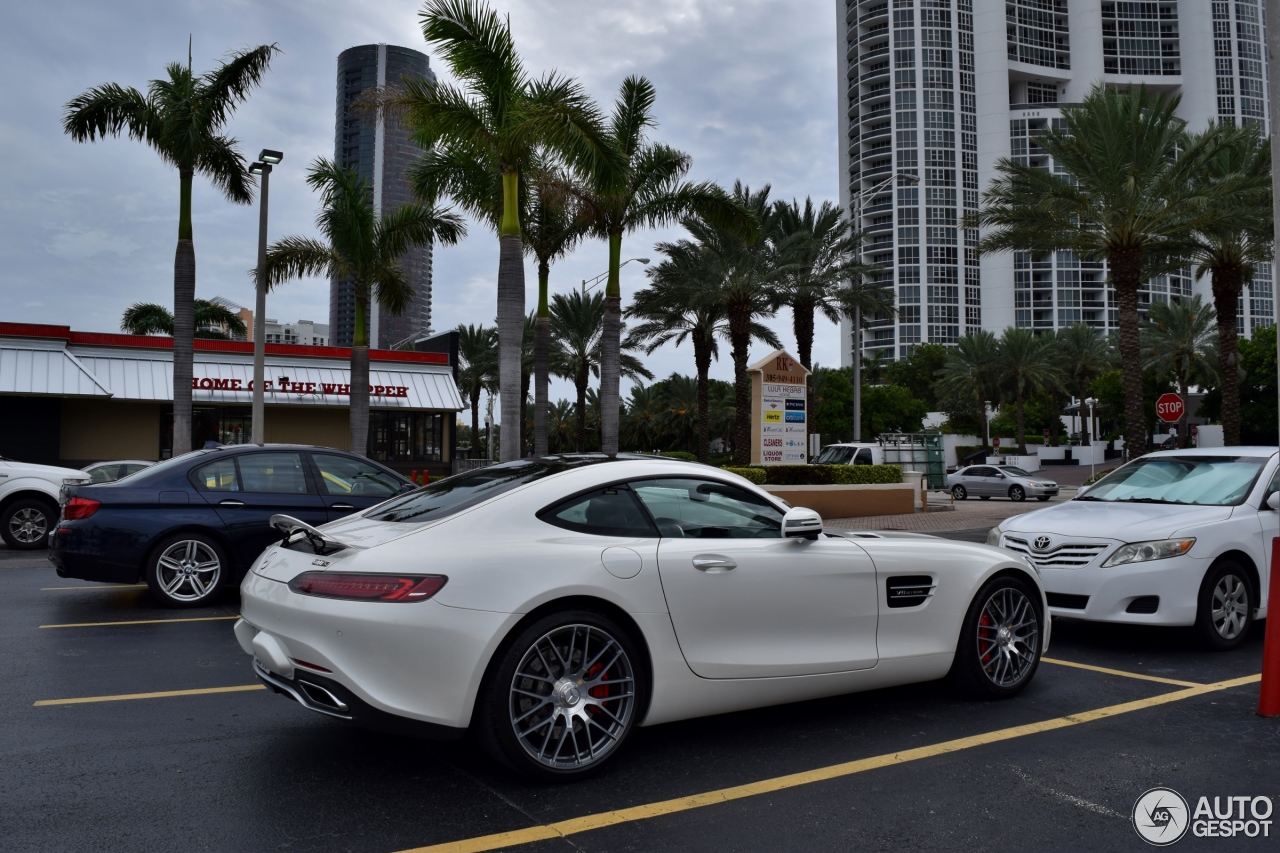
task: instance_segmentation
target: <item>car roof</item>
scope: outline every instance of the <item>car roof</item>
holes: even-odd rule
[[[1235,446],[1231,447],[1203,447],[1157,451],[1145,455],[1148,456],[1220,456],[1227,455],[1257,457],[1270,457],[1280,452],[1280,448],[1264,446]]]

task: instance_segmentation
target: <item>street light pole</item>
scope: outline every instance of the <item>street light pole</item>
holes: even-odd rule
[[[606,271],[592,278],[582,280],[582,293],[584,297],[592,289],[597,286],[608,277],[610,271]],[[643,265],[648,265],[651,259],[645,258],[631,258],[619,264],[619,269],[629,263],[635,261],[639,262]]]
[[[853,425],[854,441],[861,442],[862,430],[861,406],[862,312],[860,305],[855,304],[852,318],[853,328],[853,365],[854,369],[853,390],[854,421]],[[855,235],[860,235],[862,210],[864,197],[872,197],[889,183],[902,179],[911,184],[919,184],[919,178],[915,175],[899,170],[873,186],[856,194],[853,199],[855,209],[852,227]],[[858,236],[857,251],[857,264],[861,267],[863,256],[863,240]]]
[[[252,164],[249,171],[261,177],[259,237],[256,279],[256,294],[254,318],[254,370],[251,421],[251,443],[260,446],[264,444],[265,423],[264,412],[265,349],[266,259],[269,190],[269,178],[273,165],[282,162],[283,153],[263,148],[259,161]]]

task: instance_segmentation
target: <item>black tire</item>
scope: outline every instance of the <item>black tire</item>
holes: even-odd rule
[[[1206,574],[1198,594],[1196,628],[1207,646],[1214,651],[1230,651],[1241,645],[1248,635],[1258,600],[1250,575],[1240,563],[1226,558],[1214,564]]]
[[[58,508],[53,503],[35,498],[24,498],[11,502],[0,514],[0,536],[11,550],[39,550],[48,548],[49,536],[57,523],[59,515]]]
[[[967,497],[967,490],[963,485],[957,484],[952,489],[952,495],[955,500],[965,500]]]
[[[979,699],[1008,699],[1020,693],[1036,674],[1043,645],[1045,615],[1039,591],[1031,583],[1014,576],[1001,576],[986,582],[973,599],[962,624],[955,657],[948,678],[965,693]],[[1000,630],[1007,626],[993,624],[988,604],[993,604],[996,611],[1010,609],[1010,623],[1019,627],[1005,647],[1000,646]],[[1001,657],[1017,669],[1011,674],[1000,667]]]
[[[639,723],[647,707],[649,679],[638,644],[630,632],[605,615],[594,611],[577,609],[548,614],[526,626],[503,643],[490,666],[478,698],[472,728],[485,750],[498,761],[525,776],[548,781],[575,781],[594,774],[614,759]],[[617,688],[599,683],[580,692],[587,679],[620,683]],[[515,727],[522,718],[531,721],[521,734]],[[593,657],[614,658],[606,669]],[[633,687],[630,696],[622,685],[629,678]],[[538,733],[547,732],[539,743]],[[541,758],[532,752],[541,748]],[[556,657],[547,661],[552,650]]]
[[[1040,496],[1037,496],[1037,500],[1043,502],[1047,501],[1051,498],[1050,497],[1049,495],[1044,495]]]
[[[232,567],[225,550],[217,540],[206,534],[195,531],[172,534],[158,542],[150,554],[144,572],[144,579],[153,597],[166,606],[181,608],[204,606],[214,602],[222,588],[233,579]]]
[[[1021,502],[1025,500],[1026,496],[1025,490],[1020,485],[1014,485],[1009,488],[1008,495],[1010,499],[1015,502]]]

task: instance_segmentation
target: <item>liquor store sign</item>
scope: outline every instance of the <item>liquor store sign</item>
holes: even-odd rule
[[[807,378],[810,372],[787,352],[778,350],[750,368],[752,384],[752,464],[805,464],[807,460]]]

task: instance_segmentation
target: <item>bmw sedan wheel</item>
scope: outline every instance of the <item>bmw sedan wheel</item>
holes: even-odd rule
[[[153,596],[164,604],[175,607],[192,607],[210,603],[219,590],[228,563],[222,549],[211,537],[196,533],[181,533],[163,540],[153,553],[147,567],[145,579]]]
[[[51,505],[39,500],[31,499],[16,500],[8,506],[0,516],[0,534],[9,548],[16,550],[35,550],[47,547],[49,534],[57,521],[57,512]]]
[[[571,611],[542,618],[524,630],[505,646],[488,677],[478,721],[480,740],[496,759],[527,775],[550,780],[576,780],[597,771],[614,756],[636,726],[647,688],[634,643],[629,634],[604,615],[588,611]]]
[[[1025,490],[1020,485],[1014,485],[1010,487],[1008,494],[1010,499],[1015,502],[1021,502],[1025,500],[1026,496]]]
[[[965,618],[950,676],[965,691],[979,698],[1001,699],[1016,696],[1031,680],[1040,662],[1042,629],[1044,615],[1038,592],[1028,583],[1015,577],[997,577],[986,584],[974,599]]]
[[[1218,563],[1208,572],[1201,586],[1196,626],[1209,647],[1217,651],[1227,651],[1238,647],[1245,639],[1252,622],[1255,599],[1249,576],[1239,564],[1227,560]]]
[[[967,489],[962,485],[957,484],[952,489],[952,495],[955,500],[965,500],[967,497]]]

